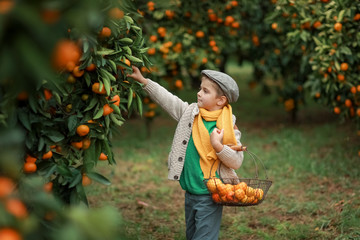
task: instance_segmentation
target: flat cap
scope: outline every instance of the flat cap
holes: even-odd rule
[[[236,102],[239,96],[239,91],[238,86],[236,82],[233,78],[226,74],[225,73],[213,70],[202,70],[201,73],[218,84],[224,93],[227,98],[229,102]]]

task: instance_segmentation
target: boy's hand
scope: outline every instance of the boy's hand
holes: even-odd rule
[[[134,80],[139,82],[145,85],[149,82],[148,81],[146,78],[144,78],[140,71],[136,66],[132,66],[133,72],[132,74],[128,74],[127,76],[133,78]]]
[[[222,140],[223,140],[224,133],[224,129],[221,129],[215,128],[211,134],[210,137],[210,141],[212,145],[216,152],[220,152],[223,148]]]

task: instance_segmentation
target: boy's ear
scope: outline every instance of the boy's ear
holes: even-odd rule
[[[222,106],[226,105],[227,101],[227,100],[226,96],[220,96],[218,102],[216,103],[220,106]]]

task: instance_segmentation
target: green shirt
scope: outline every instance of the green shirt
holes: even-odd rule
[[[187,191],[193,194],[207,194],[209,193],[203,181],[204,177],[208,178],[210,173],[205,173],[205,176],[203,173],[200,166],[200,156],[194,144],[193,137],[191,135],[188,143],[183,170],[180,179],[180,184],[183,190]],[[216,126],[216,121],[207,121],[203,120],[204,124],[210,135]]]

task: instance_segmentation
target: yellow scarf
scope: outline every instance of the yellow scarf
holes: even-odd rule
[[[214,177],[219,164],[219,160],[214,149],[211,144],[210,140],[210,136],[208,131],[205,126],[202,119],[206,121],[217,121],[216,126],[219,130],[224,129],[224,133],[223,142],[224,145],[237,145],[233,127],[232,114],[232,109],[230,105],[228,105],[219,110],[213,111],[207,111],[206,109],[202,108],[199,109],[199,114],[195,117],[193,126],[192,131],[192,135],[194,142],[196,148],[200,156],[200,166],[205,178],[208,178],[209,176]]]

